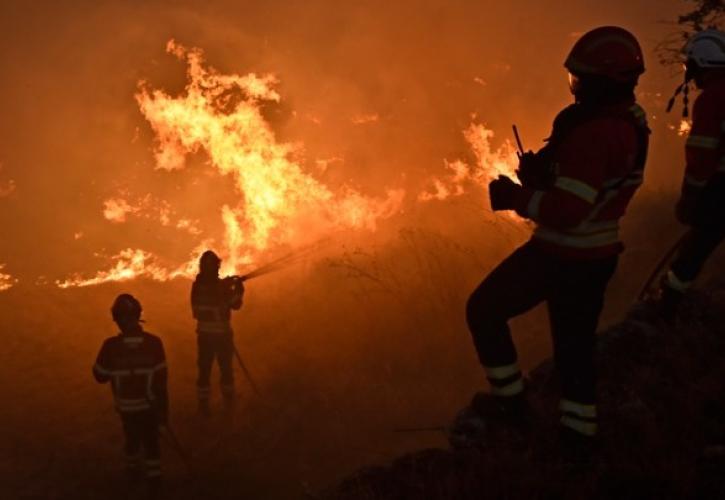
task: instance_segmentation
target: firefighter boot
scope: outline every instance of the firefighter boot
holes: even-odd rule
[[[154,500],[162,497],[162,489],[163,484],[162,479],[159,475],[159,477],[148,478],[147,483],[147,496],[150,500]]]
[[[532,417],[532,411],[523,393],[510,397],[496,396],[486,393],[480,392],[475,394],[470,404],[457,415],[449,431],[449,441],[452,447],[457,448],[473,447],[494,442],[505,443],[514,448],[523,448],[527,446]]]
[[[221,388],[221,392],[223,397],[225,407],[228,409],[232,409],[234,407],[236,399],[235,387],[234,384],[222,384]]]
[[[210,393],[210,388],[207,386],[198,386],[198,411],[201,416],[207,417],[211,415],[210,404],[209,405]]]
[[[684,296],[683,292],[676,290],[665,283],[662,283],[660,298],[658,305],[658,311],[661,317],[668,323],[674,323],[677,314],[679,306]]]
[[[598,441],[596,436],[585,435],[570,428],[562,425],[559,430],[559,438],[562,462],[566,465],[576,468],[586,467],[590,465],[596,457],[598,450]]]

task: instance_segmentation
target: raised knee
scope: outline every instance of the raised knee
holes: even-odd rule
[[[477,289],[469,298],[466,305],[466,320],[471,330],[478,330],[486,325],[500,322],[506,320],[495,310],[493,298]]]

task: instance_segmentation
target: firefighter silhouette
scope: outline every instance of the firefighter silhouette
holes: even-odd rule
[[[192,286],[191,295],[191,302],[193,317],[197,321],[198,369],[197,385],[199,408],[203,414],[208,414],[210,410],[209,402],[210,396],[210,374],[215,359],[218,364],[220,372],[221,393],[227,406],[232,404],[235,398],[234,376],[232,363],[234,354],[233,333],[230,322],[232,310],[239,310],[242,305],[244,290],[242,280],[236,277],[219,278],[221,260],[213,251],[206,251],[200,257],[199,272]]]
[[[621,27],[601,27],[587,33],[577,41],[565,62],[574,103],[558,113],[546,146],[536,153],[521,153],[518,177],[521,184],[503,175],[489,184],[492,210],[513,210],[536,224],[532,238],[495,268],[472,293],[467,304],[466,317],[479,358],[491,387],[491,393],[477,393],[470,405],[458,415],[451,432],[451,442],[460,444],[470,440],[470,430],[479,428],[477,421],[496,422],[525,436],[530,412],[525,393],[525,384],[507,321],[546,301],[550,318],[555,361],[561,384],[560,427],[562,449],[582,458],[591,456],[598,428],[595,386],[595,335],[607,285],[616,268],[619,253],[624,249],[619,237],[619,221],[643,179],[649,133],[644,110],[635,101],[634,89],[644,69],[642,50],[634,36]]]
[[[167,367],[162,341],[156,336],[144,331],[140,323],[142,310],[140,302],[128,294],[121,294],[115,300],[111,310],[113,319],[120,329],[120,333],[105,340],[97,357],[93,370],[94,377],[100,383],[110,382],[116,408],[121,418],[125,439],[124,451],[129,474],[144,469],[151,490],[158,490],[161,478],[161,469],[159,439],[159,426],[165,426],[168,420]]]
[[[692,127],[686,142],[686,166],[681,193],[676,210],[677,219],[690,228],[662,285],[662,302],[664,314],[673,319],[684,294],[691,286],[703,267],[707,259],[725,238],[725,142],[722,137],[725,132],[725,33],[715,30],[706,30],[692,36],[685,49],[686,61],[685,86],[692,80],[701,91],[694,104]]]

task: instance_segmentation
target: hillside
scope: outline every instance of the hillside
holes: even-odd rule
[[[405,455],[386,465],[362,469],[325,494],[323,498],[343,500],[406,499],[455,500],[472,499],[642,499],[725,498],[725,478],[723,464],[698,461],[706,429],[722,425],[724,413],[712,407],[709,398],[725,394],[725,282],[711,284],[689,297],[676,324],[668,326],[659,320],[650,304],[642,304],[631,310],[624,320],[601,333],[599,346],[601,442],[601,453],[591,468],[583,469],[564,464],[560,458],[556,436],[557,387],[551,362],[545,361],[530,373],[530,399],[540,422],[530,446],[523,452],[498,441],[474,450],[429,449]]]

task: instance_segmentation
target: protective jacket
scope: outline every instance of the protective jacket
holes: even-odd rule
[[[218,277],[205,278],[200,275],[193,283],[191,294],[191,303],[193,316],[197,321],[197,334],[215,334],[231,333],[230,319],[232,310],[237,310],[241,308],[243,291],[232,278],[219,279]]]
[[[553,172],[550,185],[544,188],[523,186],[515,202],[517,213],[537,223],[532,242],[547,252],[564,258],[583,259],[602,259],[619,253],[624,249],[619,237],[619,221],[636,191],[642,183],[647,154],[649,131],[644,110],[632,100],[596,107],[577,103],[566,108],[557,116],[547,145],[537,153],[537,159],[544,164],[544,169]]]
[[[717,172],[725,173],[725,143],[723,139],[725,134],[725,78],[711,81],[697,97],[693,110],[693,124],[686,143],[686,159],[687,163],[683,185],[683,192],[699,190],[704,187]]]
[[[93,370],[94,377],[99,383],[111,382],[116,408],[122,414],[153,410],[161,416],[166,416],[168,408],[167,383],[167,367],[163,344],[159,338],[139,328],[137,332],[120,334],[106,339],[98,355]]]

